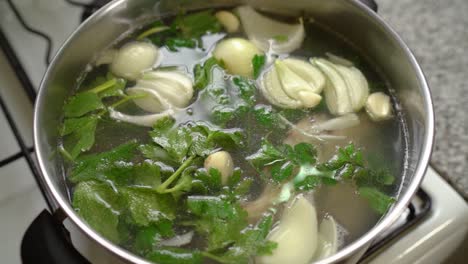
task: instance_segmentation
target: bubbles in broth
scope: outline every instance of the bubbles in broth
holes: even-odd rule
[[[75,92],[65,103],[63,124],[60,130],[62,137],[58,147],[67,165],[66,173],[74,207],[79,215],[101,235],[140,256],[156,263],[310,263],[332,255],[367,232],[392,205],[400,180],[398,176],[403,166],[405,142],[404,131],[384,80],[352,45],[309,18],[280,16],[260,12],[246,6],[220,10],[204,10],[159,20],[133,34],[98,56],[91,71],[85,73]]]

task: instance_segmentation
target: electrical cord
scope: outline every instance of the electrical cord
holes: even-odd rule
[[[16,17],[23,27],[29,32],[42,38],[46,43],[46,50],[45,61],[46,65],[49,65],[51,61],[52,45],[52,41],[50,37],[46,34],[45,33],[35,29],[31,27],[27,24],[15,5],[12,1],[13,0],[7,0],[7,3],[10,7]]]
[[[93,4],[80,2],[72,0],[66,0],[64,1],[70,4],[70,5],[86,8],[95,7],[95,5]]]

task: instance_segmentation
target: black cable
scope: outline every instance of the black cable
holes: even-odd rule
[[[65,0],[65,2],[69,3],[71,5],[81,7],[88,8],[90,7],[94,7],[94,5],[89,3],[84,3],[72,0]]]
[[[12,0],[7,0],[7,2],[10,7],[18,20],[26,30],[42,38],[46,41],[46,52],[45,61],[46,65],[49,65],[51,60],[52,46],[52,41],[50,37],[46,34],[40,31],[30,27],[25,21],[19,12]]]
[[[50,211],[53,212],[58,208],[46,184],[34,162],[30,154],[30,152],[24,141],[14,120],[1,95],[0,96],[0,110],[3,111],[7,121],[9,123],[10,127],[23,154],[29,167],[40,190]]]

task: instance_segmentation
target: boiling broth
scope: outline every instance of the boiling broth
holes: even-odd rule
[[[229,148],[229,153],[236,168],[242,172],[241,182],[252,181],[248,193],[236,198],[243,203],[256,200],[268,185],[274,185],[271,180],[265,179],[266,171],[258,171],[247,158],[260,150],[265,138],[274,146],[281,146],[295,134],[290,131],[296,129],[288,124],[297,124],[305,120],[311,124],[333,118],[324,102],[315,108],[299,110],[285,110],[271,104],[258,89],[255,89],[255,105],[266,106],[286,118],[290,123],[275,120],[266,125],[260,124],[254,113],[253,107],[245,112],[241,118],[234,118],[221,125],[213,125],[212,102],[206,99],[220,87],[229,95],[234,105],[244,103],[235,89],[235,75],[229,74],[221,68],[214,68],[211,83],[204,88],[196,91],[188,106],[174,114],[174,127],[193,121],[204,120],[211,126],[226,129],[240,129],[246,138],[243,147]],[[314,141],[313,145],[322,150],[318,158],[320,162],[325,162],[333,158],[337,148],[345,148],[351,142],[361,150],[369,168],[385,169],[389,174],[398,176],[402,170],[405,157],[406,139],[401,115],[395,111],[392,119],[380,122],[373,122],[364,111],[359,111],[360,124],[354,127],[333,131],[333,135],[346,136],[343,140]],[[316,208],[318,222],[330,216],[334,218],[338,226],[338,246],[342,248],[357,239],[374,226],[381,217],[357,191],[355,182],[349,181],[333,185],[319,184],[311,190],[303,191],[304,195]],[[289,56],[307,61],[309,57],[327,57],[326,53],[332,53],[350,60],[364,75],[369,83],[370,93],[382,91],[388,93],[390,89],[384,79],[359,51],[343,38],[328,30],[318,22],[305,22],[306,37],[301,47],[290,54],[282,54],[276,59],[282,59]],[[95,142],[91,149],[81,156],[68,163],[67,177],[75,171],[83,156],[97,154],[111,150],[133,139],[139,145],[152,144],[152,137],[147,135],[154,129],[111,120],[104,114],[100,119],[95,134]],[[173,236],[186,234],[194,230],[190,224],[194,215],[189,211],[176,210],[176,217],[172,224],[170,235],[164,235],[162,231],[149,230],[154,237],[142,237],[142,228],[151,229],[143,224],[131,225],[127,219],[114,223],[123,239],[108,238],[131,251],[154,260],[154,251],[163,250],[156,244],[150,243],[152,248],[138,251],[136,245],[145,239],[164,241]],[[207,33],[202,36],[203,47],[189,48],[179,47],[177,51],[172,51],[167,47],[159,47],[162,59],[159,69],[168,70],[176,68],[193,78],[196,65],[202,64],[210,59],[214,48],[221,40],[232,37],[249,38],[243,33],[229,34],[222,31],[218,33]],[[98,78],[105,76],[110,69],[107,65],[94,67],[90,72],[86,72],[82,81],[77,86],[77,93],[88,90]],[[179,246],[184,250],[202,251],[207,244],[203,235],[196,230],[189,242]],[[271,205],[265,213],[271,214],[276,227],[282,218],[282,213],[291,203],[292,195],[287,200]],[[162,180],[177,171],[177,165],[155,159],[151,161],[158,165]],[[130,100],[118,107],[118,111],[131,115],[149,114]],[[99,181],[110,185],[118,193],[119,185],[126,185],[119,180],[114,181],[104,176],[107,172],[98,177],[91,175],[85,181]],[[401,179],[397,176],[395,181],[385,187],[383,191],[390,196],[396,196]],[[274,65],[266,65],[258,79],[248,81],[255,86],[260,86],[265,75]],[[136,151],[129,162],[130,166],[149,158],[148,156]],[[114,46],[121,47],[152,26],[140,30]],[[218,249],[202,256],[205,261],[216,263]],[[65,150],[70,139],[65,135],[63,140],[59,142],[59,148]],[[102,99],[106,106],[120,100],[112,97]],[[268,13],[269,17],[282,21],[291,19]],[[177,200],[189,194],[195,189],[192,185],[192,189],[178,195]],[[71,193],[80,181],[69,181]],[[129,218],[123,210],[115,213],[121,218]],[[177,18],[173,17],[164,21],[167,26]],[[82,209],[77,208],[78,212],[90,223]],[[300,137],[292,139],[299,142],[308,141]],[[126,87],[132,87],[135,83],[128,80]],[[107,204],[106,197],[96,193]],[[255,261],[253,255],[249,261]]]

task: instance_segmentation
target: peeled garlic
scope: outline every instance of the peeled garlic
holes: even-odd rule
[[[224,151],[219,151],[209,155],[205,160],[204,164],[204,168],[208,171],[212,168],[214,168],[218,170],[221,174],[221,180],[223,185],[226,185],[230,176],[232,176],[234,169],[233,161],[231,156],[228,152]]]
[[[170,109],[176,109],[186,107],[193,96],[193,87],[192,80],[184,73],[177,71],[154,71],[144,74],[142,79],[138,80],[135,86],[127,90],[128,95],[141,94],[145,94],[149,95],[140,99],[135,99],[134,101],[139,107],[148,112],[157,113]]]
[[[336,253],[338,249],[338,232],[337,225],[333,217],[328,216],[324,219],[323,219],[319,227],[319,245],[315,254],[314,259],[317,260],[323,259]]]
[[[152,68],[159,59],[160,53],[157,47],[150,43],[144,42],[135,42],[137,41],[128,43],[119,49],[119,50],[115,55],[110,66],[111,72],[117,76],[125,78],[131,80],[135,80],[139,78],[144,71]]]
[[[365,108],[370,118],[374,121],[378,121],[390,119],[392,116],[392,106],[391,102],[390,97],[382,92],[377,92],[370,95],[367,100]]]
[[[238,18],[233,13],[226,11],[218,11],[220,12],[216,12],[215,16],[218,20],[221,23],[228,33],[234,33],[238,31],[239,31],[240,23]]]
[[[260,49],[265,52],[271,51],[274,53],[289,53],[301,47],[305,37],[305,31],[302,19],[299,24],[289,24],[277,21],[263,15],[257,12],[250,6],[242,6],[237,8],[237,10],[245,32],[249,39]],[[285,41],[274,41],[278,36],[284,37]]]
[[[260,50],[253,44],[249,41],[245,39],[239,38],[230,38],[219,42],[213,52],[213,56],[218,60],[223,62],[228,72],[235,75],[239,75],[252,78],[253,72],[252,59],[255,57],[253,56],[262,54]]]
[[[325,78],[321,72],[314,66],[306,62],[295,59],[285,59],[284,61],[276,60],[274,67],[264,76],[261,87],[261,91],[270,103],[280,107],[293,109],[298,108],[312,108],[319,104],[322,98],[319,94],[325,85]]]
[[[272,255],[261,256],[256,258],[256,263],[263,264],[282,264],[286,263],[303,264],[307,264],[311,262],[317,248],[317,217],[315,207],[302,195],[297,195],[293,200],[292,205],[285,210],[278,226],[269,233],[267,239],[278,244]]]
[[[311,63],[315,64],[324,74],[327,78],[327,83],[324,92],[326,102],[330,112],[336,115],[343,115],[348,113],[357,112],[364,107],[369,94],[369,87],[366,79],[360,70],[354,67],[349,67],[333,63],[325,59],[315,58],[317,59],[311,59]]]

